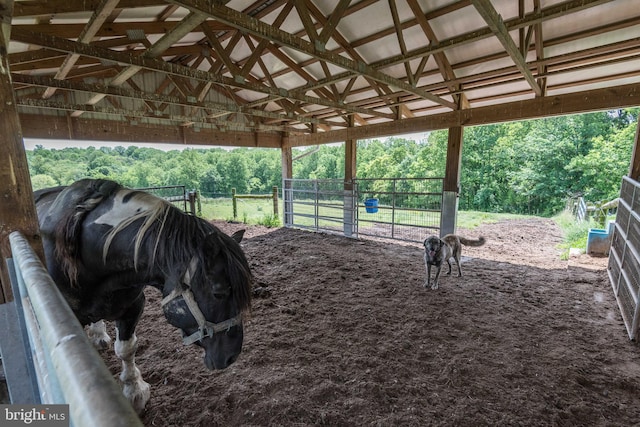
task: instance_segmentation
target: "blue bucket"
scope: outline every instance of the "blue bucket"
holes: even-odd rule
[[[593,254],[608,255],[611,243],[612,236],[609,231],[611,228],[611,226],[609,230],[602,229],[598,229],[590,228],[588,231],[587,248],[586,250],[587,254]]]
[[[366,201],[364,202],[367,214],[368,213],[374,213],[378,212],[378,199],[376,198],[369,198],[364,200]]]

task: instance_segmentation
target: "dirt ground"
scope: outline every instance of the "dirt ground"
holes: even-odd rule
[[[239,360],[225,371],[207,371],[199,348],[182,346],[179,332],[168,325],[162,317],[158,292],[149,288],[147,308],[138,330],[140,347],[136,359],[145,379],[152,385],[152,396],[142,420],[148,426],[296,426],[319,425],[356,426],[494,426],[498,425],[609,426],[632,426],[640,421],[640,352],[636,343],[630,343],[606,274],[606,259],[584,255],[561,262],[556,246],[562,233],[550,220],[531,219],[507,221],[458,232],[469,237],[486,236],[487,244],[481,248],[463,248],[463,277],[443,276],[438,290],[425,289],[421,245],[354,239],[290,229],[248,228],[243,246],[255,276],[255,297],[251,316],[246,325],[244,348]],[[110,350],[104,353],[114,374],[120,369]],[[246,226],[222,223],[218,225],[229,233]]]

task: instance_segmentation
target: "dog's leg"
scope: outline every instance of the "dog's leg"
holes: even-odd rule
[[[425,262],[426,274],[426,279],[423,286],[425,287],[425,288],[430,286],[430,274],[431,266],[429,263]]]
[[[446,261],[448,265],[448,271],[447,275],[451,275],[452,270],[450,261],[448,260]]]
[[[455,258],[456,263],[458,271],[458,277],[461,277],[462,275],[460,262],[460,258],[459,256]]]
[[[431,287],[432,290],[435,290],[439,288],[438,282],[441,271],[442,265],[441,263],[440,265],[438,265],[436,269],[436,273],[434,281],[432,286]]]

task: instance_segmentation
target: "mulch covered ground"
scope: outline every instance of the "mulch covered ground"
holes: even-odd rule
[[[244,350],[236,363],[224,371],[207,371],[202,361],[202,349],[182,346],[180,333],[164,322],[157,291],[149,288],[147,308],[138,329],[139,347],[137,361],[145,379],[152,385],[152,396],[142,420],[148,426],[264,426],[349,425],[411,426],[580,425],[609,426],[637,425],[640,419],[640,353],[637,345],[629,340],[606,274],[606,259],[582,256],[561,262],[556,245],[561,239],[561,231],[549,220],[529,219],[500,222],[458,232],[469,237],[485,236],[488,244],[479,248],[463,248],[463,277],[442,276],[439,290],[424,289],[424,270],[421,245],[354,239],[290,229],[249,228],[242,245],[254,271],[256,295],[250,320],[245,324]],[[103,353],[115,375],[120,369],[111,349]],[[245,225],[220,223],[229,234]]]

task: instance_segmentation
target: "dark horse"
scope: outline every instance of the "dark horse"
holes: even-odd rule
[[[158,288],[163,294],[162,305],[165,317],[170,324],[182,330],[185,344],[195,343],[205,349],[204,363],[208,369],[224,369],[235,361],[241,352],[243,340],[242,314],[250,308],[252,275],[239,243],[244,232],[239,232],[230,237],[203,219],[186,214],[166,201],[147,193],[126,188],[112,181],[84,179],[69,186],[40,190],[34,194],[49,272],[81,323],[94,326],[87,332],[96,345],[106,346],[110,340],[105,330],[103,320],[114,320],[116,327],[115,352],[122,361],[121,379],[124,385],[124,393],[138,412],[142,411],[150,396],[150,387],[142,378],[134,362],[136,343],[135,327],[143,311],[145,300],[143,289],[148,285]]]

